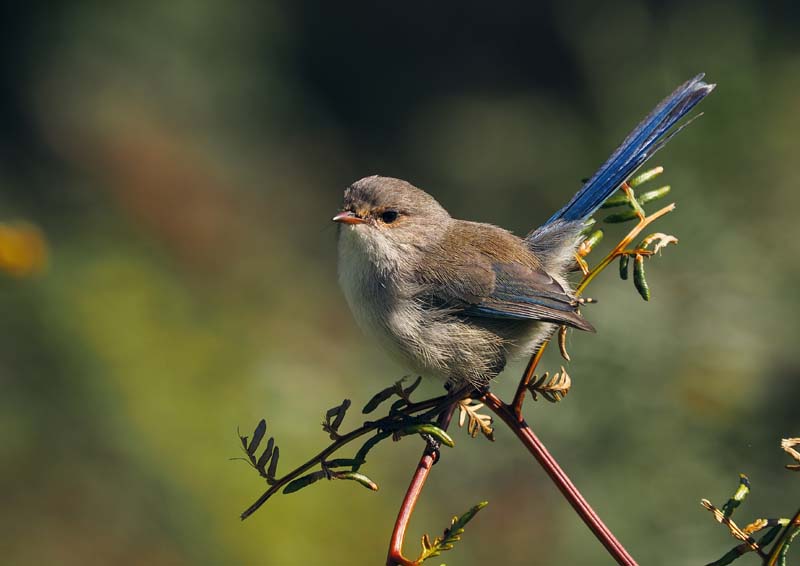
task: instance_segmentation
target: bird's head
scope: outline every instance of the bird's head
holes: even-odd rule
[[[340,236],[352,250],[365,252],[375,264],[387,265],[403,263],[406,258],[412,257],[422,250],[438,241],[451,220],[450,215],[433,197],[405,181],[388,177],[370,176],[355,182],[345,190],[342,210],[332,219],[341,225]]]

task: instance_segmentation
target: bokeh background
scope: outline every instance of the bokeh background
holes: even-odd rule
[[[324,411],[348,396],[356,408],[343,426],[356,425],[363,402],[404,373],[357,331],[335,281],[335,229],[330,222],[346,184],[374,172],[405,178],[435,194],[454,216],[492,222],[524,234],[565,202],[645,113],[678,84],[701,70],[719,87],[700,107],[706,114],[658,155],[679,210],[657,226],[682,240],[647,268],[654,298],[647,304],[610,270],[590,290],[600,302],[587,313],[599,334],[570,336],[572,391],[561,405],[529,405],[529,420],[604,519],[643,565],[703,564],[723,554],[734,542],[699,504],[701,496],[722,504],[744,471],[755,485],[741,519],[791,513],[800,492],[777,445],[781,437],[800,435],[799,252],[800,11],[793,2],[649,2],[632,0],[517,3],[174,2],[27,2],[6,4],[0,25],[0,234],[5,254],[0,275],[0,558],[4,564],[293,565],[382,564],[396,509],[422,446],[417,438],[378,447],[365,470],[382,488],[375,494],[347,482],[324,483],[291,496],[277,497],[244,524],[237,516],[265,487],[241,461],[236,427],[249,432],[263,415],[281,447],[284,471],[319,450],[328,440],[319,427]],[[611,564],[611,560],[509,433],[500,429],[494,444],[454,431],[458,446],[437,466],[413,522],[409,554],[423,532],[439,533],[451,517],[484,498],[490,501],[455,551],[433,564],[484,565]],[[497,390],[508,395],[521,368],[515,365],[498,380]],[[439,394],[440,383],[425,383],[419,395]],[[562,361],[550,355],[544,366],[556,370]]]

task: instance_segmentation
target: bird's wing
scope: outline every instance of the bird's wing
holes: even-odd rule
[[[559,324],[564,324],[587,331],[595,330],[577,311],[578,303],[563,288],[560,284],[543,270],[514,262],[508,263],[495,261],[482,253],[477,252],[463,255],[420,275],[424,300],[435,306],[454,309],[458,314],[469,317],[514,320],[538,320]]]

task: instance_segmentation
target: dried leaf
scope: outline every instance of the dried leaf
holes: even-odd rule
[[[707,509],[712,512],[716,520],[721,523],[725,524],[728,528],[732,536],[737,539],[744,542],[753,550],[757,550],[758,546],[754,539],[753,539],[747,534],[734,522],[721,510],[714,506],[711,502],[706,499],[702,499],[701,504]]]
[[[567,332],[568,328],[566,325],[562,325],[559,329],[558,334],[558,342],[559,350],[561,355],[565,361],[571,361],[570,357],[567,350],[566,345]]]
[[[743,532],[749,535],[754,533],[768,526],[768,519],[759,518],[754,521],[743,528]]]
[[[544,373],[541,378],[534,376],[527,388],[531,393],[534,400],[538,400],[538,393],[548,401],[554,403],[558,402],[563,399],[569,391],[571,384],[571,379],[562,365],[561,372],[556,373],[551,377],[548,371]]]
[[[787,438],[781,440],[781,448],[796,461],[799,462],[799,464],[787,464],[785,467],[790,470],[795,471],[800,471],[800,452],[793,448],[795,446],[800,445],[800,438]]]
[[[678,240],[676,237],[662,233],[655,233],[649,235],[643,239],[639,246],[639,249],[647,249],[651,244],[656,243],[652,251],[654,254],[659,252],[670,244],[677,244]]]
[[[479,433],[484,435],[489,441],[494,441],[493,430],[493,421],[491,416],[479,413],[479,411],[485,405],[468,398],[458,402],[459,412],[459,427],[463,427],[465,422],[468,420],[467,432],[474,439]]]

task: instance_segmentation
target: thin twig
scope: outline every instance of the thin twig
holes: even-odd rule
[[[581,518],[620,566],[637,566],[636,562],[599,517],[559,465],[524,420],[520,420],[515,412],[514,407],[504,403],[491,392],[487,392],[481,399],[490,409],[508,425],[544,469],[548,475]]]
[[[772,547],[768,557],[765,562],[765,566],[776,566],[780,556],[782,547],[794,529],[800,527],[800,509],[799,509],[785,528]]]
[[[593,268],[582,280],[575,290],[575,296],[579,296],[592,280],[615,259],[624,253],[626,248],[641,232],[646,227],[654,221],[667,214],[675,209],[675,204],[673,203],[646,217],[641,219],[633,229]]]
[[[429,445],[424,450],[403,500],[392,533],[387,559],[386,566],[415,566],[418,561],[411,561],[403,556],[402,551],[406,531],[415,507],[431,469],[438,458],[438,452]],[[457,404],[456,400],[440,414],[438,421],[439,428],[446,431],[449,425]]]
[[[533,376],[547,346],[549,343],[549,338],[539,346],[537,350],[532,356],[529,361],[525,371],[520,381],[512,402],[512,406],[515,414],[520,421],[523,421],[522,412],[522,406],[527,392],[527,388]]]
[[[737,539],[743,542],[746,548],[759,554],[765,560],[767,556],[753,537],[752,537],[740,528],[732,519],[706,499],[702,499],[701,504],[705,508],[713,513],[717,521],[727,526],[732,536]]]
[[[586,272],[574,293],[576,297],[580,296],[590,282],[612,262],[621,255],[633,252],[625,249],[647,226],[659,218],[671,212],[676,208],[673,202],[648,216],[641,217],[639,221],[630,231],[595,267]],[[549,337],[539,347],[530,358],[526,369],[520,381],[512,403],[512,407],[519,420],[522,420],[522,408],[526,394],[526,389],[549,342]],[[652,253],[647,250],[647,254]]]
[[[269,498],[290,482],[305,472],[324,461],[332,454],[351,442],[368,433],[391,425],[396,422],[397,416],[390,416],[379,420],[365,423],[360,427],[347,434],[340,436],[326,448],[306,462],[280,478],[250,506],[240,516],[242,520],[246,519],[262,506]],[[453,400],[450,395],[444,395],[409,405],[403,409],[403,414],[409,416]]]

